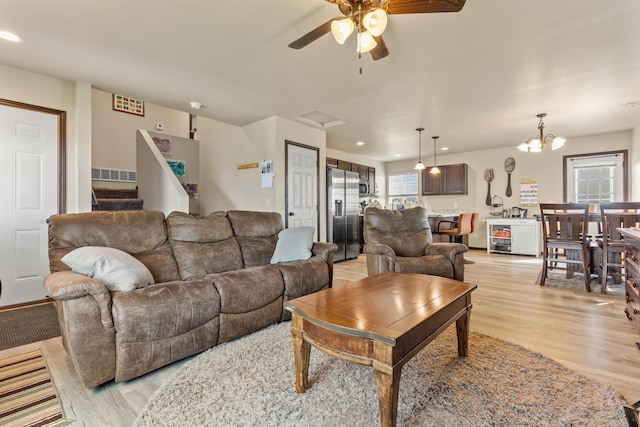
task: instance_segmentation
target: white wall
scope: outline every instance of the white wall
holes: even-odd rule
[[[485,168],[493,168],[495,177],[491,185],[491,194],[502,197],[505,208],[519,206],[520,179],[537,179],[539,194],[538,202],[563,202],[563,156],[595,152],[627,149],[631,151],[632,145],[632,131],[567,139],[569,140],[563,148],[553,151],[548,147],[540,153],[525,153],[514,148],[484,150],[446,155],[438,154],[438,164],[468,163],[469,187],[468,196],[420,196],[427,209],[456,209],[480,212],[481,220],[479,230],[469,236],[469,247],[486,247],[486,225],[482,220],[490,217],[491,208],[485,204],[487,193],[487,183],[484,179]],[[387,163],[386,168],[387,174],[412,172],[417,159]],[[507,175],[504,169],[504,160],[508,157],[513,157],[516,161],[515,169],[511,175],[512,197],[506,197]],[[529,208],[529,217],[540,213],[537,208]],[[432,158],[422,159],[427,166],[431,164]],[[633,182],[634,175],[631,167],[629,182]]]
[[[66,133],[66,155],[67,163],[66,212],[77,212],[91,210],[90,174],[91,162],[91,133],[90,118],[91,114],[90,91],[90,84],[83,82],[70,82],[0,64],[0,97],[10,100],[63,111],[67,112]]]
[[[138,129],[142,129],[160,134],[185,138],[189,138],[189,113],[168,108],[145,102],[145,116],[138,116],[113,110],[112,93],[93,88],[92,93],[92,152],[91,167],[132,170],[136,170],[136,134]],[[136,183],[124,183],[105,181],[94,181],[93,186],[104,188],[134,188]],[[163,130],[156,130],[157,123],[163,124]]]
[[[632,132],[632,146],[630,156],[630,171],[631,177],[639,177],[636,179],[640,179],[640,124],[634,128]],[[640,200],[640,181],[635,185],[634,180],[630,180],[630,200],[635,201]]]
[[[285,140],[314,147],[319,149],[319,164],[325,164],[325,135],[323,131],[278,117],[272,117],[241,127],[198,116],[198,138],[200,142],[200,206],[202,215],[218,210],[240,209],[278,212],[285,217]],[[238,169],[238,164],[259,163],[266,160],[272,160],[275,174],[272,188],[261,188],[261,168]],[[325,221],[325,177],[320,173],[320,236],[326,235],[324,229]]]

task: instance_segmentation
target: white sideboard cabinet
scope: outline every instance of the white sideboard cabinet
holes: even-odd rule
[[[494,218],[486,220],[487,226],[487,252],[527,255],[534,255],[539,258],[541,251],[541,223],[535,219],[507,218]]]

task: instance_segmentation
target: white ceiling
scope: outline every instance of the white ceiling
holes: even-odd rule
[[[631,129],[640,123],[640,106],[626,109],[623,104],[640,100],[640,0],[468,0],[460,13],[391,15],[384,37],[391,55],[374,63],[368,54],[358,59],[353,35],[342,47],[328,34],[299,51],[286,45],[327,20],[340,15],[336,6],[322,0],[184,0],[180,1],[136,0],[85,1],[79,0],[2,0],[0,7],[0,30],[12,30],[25,40],[19,45],[0,40],[0,63],[65,79],[90,82],[94,87],[192,113],[188,102],[195,100],[205,105],[197,114],[240,126],[275,115],[295,120],[302,115],[317,111],[347,122],[327,129],[327,146],[383,161],[417,157],[417,127],[424,126],[423,149],[430,153],[432,135],[440,135],[439,146],[448,146],[451,152],[515,146],[537,133],[537,113],[546,112],[546,132],[570,138]]]

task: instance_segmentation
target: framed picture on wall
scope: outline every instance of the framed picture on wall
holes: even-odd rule
[[[144,102],[136,99],[121,95],[113,94],[113,110],[123,112],[140,116],[144,116]]]
[[[160,152],[165,155],[171,155],[171,148],[172,144],[170,139],[166,138],[153,137],[152,139]]]
[[[166,160],[174,174],[179,177],[182,177],[186,175],[186,168],[185,161],[179,160]]]

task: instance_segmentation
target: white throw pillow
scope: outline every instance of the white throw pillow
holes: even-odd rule
[[[313,238],[315,230],[313,227],[295,227],[282,230],[279,234],[274,253],[270,262],[274,264],[282,262],[301,260],[306,260],[312,256],[311,249],[313,245]]]
[[[155,283],[152,274],[144,264],[126,252],[114,248],[88,246],[74,249],[60,260],[70,267],[74,272],[91,277],[101,282],[111,291],[129,291]]]

